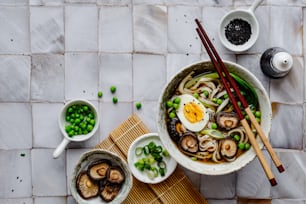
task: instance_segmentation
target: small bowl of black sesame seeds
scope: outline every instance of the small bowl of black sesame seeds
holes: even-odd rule
[[[239,53],[243,52],[249,49],[254,45],[257,40],[259,33],[259,24],[254,14],[255,10],[262,0],[256,0],[253,4],[249,9],[237,9],[230,12],[223,17],[220,24],[219,31],[219,37],[223,45],[228,49],[234,52]]]

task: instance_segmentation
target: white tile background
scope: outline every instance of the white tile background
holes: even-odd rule
[[[156,126],[157,101],[162,88],[170,78],[185,65],[208,58],[195,31],[194,18],[199,18],[208,32],[222,58],[238,63],[246,67],[262,82],[272,101],[274,110],[270,139],[286,169],[285,173],[279,174],[274,170],[279,185],[271,188],[257,159],[238,172],[216,177],[201,175],[185,170],[194,185],[208,200],[210,204],[225,204],[244,203],[239,198],[268,199],[273,204],[306,204],[306,153],[305,120],[306,84],[304,67],[306,60],[305,0],[264,0],[255,12],[261,29],[258,41],[248,52],[236,55],[222,47],[217,35],[218,24],[224,14],[235,8],[248,8],[253,1],[249,0],[98,0],[1,0],[0,5],[0,152],[0,181],[0,200],[0,204],[75,204],[69,189],[72,170],[81,153],[90,149],[107,137],[109,132],[133,113],[137,113],[153,133],[157,131]],[[98,108],[101,116],[100,129],[94,137],[84,143],[70,143],[66,151],[55,161],[51,154],[62,139],[57,123],[58,112],[66,101],[73,98],[84,98],[92,101]],[[260,56],[268,47],[279,46],[288,50],[294,57],[294,68],[284,79],[270,79],[261,72],[259,65]],[[118,88],[116,94],[111,94],[109,88],[112,84]],[[142,102],[142,109],[138,110],[134,107],[136,102]],[[112,96],[117,96],[120,101],[116,104],[112,103]],[[103,97],[98,99],[97,94],[99,90],[103,91]]]

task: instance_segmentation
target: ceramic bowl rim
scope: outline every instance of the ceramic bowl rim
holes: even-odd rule
[[[179,164],[192,171],[200,174],[209,175],[222,175],[231,173],[240,169],[245,166],[252,161],[253,161],[256,156],[256,154],[252,148],[243,155],[239,157],[233,162],[226,163],[226,165],[221,165],[217,164],[209,165],[195,161],[193,161],[188,157],[178,150],[176,146],[170,137],[166,128],[165,121],[164,107],[165,105],[164,99],[165,92],[169,87],[170,83],[175,83],[174,80],[186,71],[185,77],[191,71],[194,66],[199,65],[203,63],[210,63],[206,66],[212,66],[211,61],[203,61],[199,61],[186,66],[176,73],[163,88],[159,98],[158,104],[157,125],[157,131],[165,148],[167,149],[170,154],[177,162]],[[269,97],[265,89],[259,80],[252,73],[242,66],[236,63],[228,61],[224,61],[225,65],[233,68],[237,67],[237,71],[242,74],[249,76],[253,80],[252,83],[256,83],[259,87],[254,87],[256,91],[263,99],[259,101],[261,108],[265,109],[265,114],[262,114],[263,123],[263,130],[266,136],[269,137],[269,133],[271,128],[272,110]],[[257,141],[261,149],[263,148],[263,144],[259,137],[257,137]],[[181,77],[180,81],[183,79]],[[251,83],[250,81],[247,82]]]

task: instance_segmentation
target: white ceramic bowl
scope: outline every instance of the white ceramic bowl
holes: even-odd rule
[[[77,202],[77,203],[82,204],[99,204],[103,203],[114,204],[121,203],[125,200],[129,193],[131,189],[133,184],[133,180],[132,175],[126,162],[121,157],[116,154],[106,150],[100,150],[96,149],[98,150],[93,150],[83,153],[75,167],[73,174],[70,189],[71,187],[71,191],[72,195]],[[104,202],[99,196],[91,199],[86,200],[81,197],[77,191],[76,184],[77,178],[80,172],[87,170],[88,166],[94,162],[102,159],[106,159],[111,161],[113,165],[119,166],[123,171],[125,175],[125,179],[124,183],[121,187],[119,194],[110,202]]]
[[[136,147],[143,147],[152,141],[157,145],[161,145],[164,148],[157,133],[149,133],[141,136],[134,140],[130,147],[128,151],[128,164],[131,171],[135,178],[145,183],[149,183],[154,184],[159,183],[167,179],[174,171],[177,165],[177,163],[171,156],[167,157],[163,156],[163,159],[166,164],[166,172],[164,177],[163,175],[163,177],[159,175],[158,177],[151,179],[148,176],[146,171],[141,171],[137,169],[134,165],[135,162],[144,157],[144,155],[136,156],[135,151]]]
[[[253,160],[256,155],[252,148],[232,162],[225,162],[217,164],[210,164],[197,161],[193,161],[179,150],[176,145],[172,140],[167,130],[166,121],[166,109],[165,105],[167,100],[173,95],[174,91],[178,86],[182,79],[186,77],[191,71],[200,72],[211,69],[214,69],[212,64],[209,60],[195,63],[184,68],[172,78],[164,88],[159,99],[157,125],[158,133],[163,144],[173,158],[181,165],[190,170],[200,174],[211,175],[221,175],[230,173],[239,170]],[[255,90],[258,96],[261,113],[261,126],[266,136],[268,137],[271,126],[272,111],[270,101],[264,88],[260,81],[250,72],[242,66],[232,62],[224,61],[225,64],[229,71],[237,75],[246,81],[255,88]],[[257,138],[260,148],[264,147],[259,137]]]
[[[75,142],[81,142],[90,139],[97,131],[99,127],[100,121],[97,109],[96,108],[90,101],[83,99],[75,99],[66,103],[61,110],[58,119],[58,124],[61,132],[64,137],[62,141],[55,150],[52,157],[56,158],[60,155],[68,144],[68,143],[72,141]],[[87,133],[89,134],[76,135],[72,137],[69,137],[65,130],[66,123],[66,112],[69,107],[73,105],[77,105],[79,104],[83,104],[89,106],[93,112],[95,117],[95,123],[94,127],[91,132]]]

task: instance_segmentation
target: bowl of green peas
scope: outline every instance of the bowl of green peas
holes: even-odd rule
[[[83,99],[75,99],[70,101],[65,104],[60,112],[58,119],[59,128],[61,132],[64,137],[62,141],[59,145],[55,150],[52,157],[57,158],[62,153],[65,148],[71,141],[75,142],[79,142],[87,140],[95,134],[98,129],[99,125],[99,119],[98,112],[96,108],[90,101]]]

